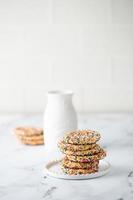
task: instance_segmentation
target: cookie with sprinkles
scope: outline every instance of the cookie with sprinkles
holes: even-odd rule
[[[78,144],[72,144],[64,142],[66,141],[60,140],[58,143],[58,147],[62,150],[75,151],[73,152],[78,151],[83,151],[91,149],[96,147],[96,144],[87,144],[81,145],[83,144],[79,145],[81,144],[76,145]]]
[[[43,129],[42,128],[28,127],[18,127],[14,129],[15,134],[19,136],[25,136],[30,137],[35,136],[33,137],[43,135]]]
[[[83,150],[73,151],[62,148],[60,148],[61,152],[67,155],[75,155],[80,156],[91,155],[96,154],[100,152],[101,148],[97,143],[95,146],[95,147],[92,148],[87,150]]]
[[[91,169],[74,169],[68,168],[61,166],[63,167],[61,167],[63,172],[70,175],[78,175],[89,174],[98,172],[98,166],[97,169],[89,168]]]
[[[100,152],[96,154],[92,155],[81,156],[73,155],[67,155],[67,158],[72,161],[77,162],[84,162],[82,163],[90,162],[98,160],[100,160],[106,157],[106,153],[105,150],[104,150],[101,148]]]
[[[77,169],[91,169],[89,168],[96,169],[97,170],[99,162],[97,159],[97,161],[84,163],[80,162],[76,162],[68,160],[68,159],[66,156],[63,160],[62,158],[61,165],[66,168]]]
[[[93,144],[100,140],[100,133],[96,131],[90,130],[78,130],[80,131],[75,131],[67,133],[63,138],[63,140],[65,143],[74,144]]]
[[[36,140],[30,140],[32,141],[28,140],[21,139],[22,144],[31,145],[33,146],[38,145],[43,145],[44,144],[44,140],[38,140],[34,141]]]
[[[18,138],[21,142],[22,144],[31,145],[40,145],[44,144],[44,132],[42,128],[30,127],[18,127],[14,129],[14,131]]]
[[[33,141],[43,140],[44,138],[44,136],[43,135],[33,136],[28,136],[22,135],[24,136],[19,135],[21,136],[18,135],[18,138],[23,139],[21,140]]]

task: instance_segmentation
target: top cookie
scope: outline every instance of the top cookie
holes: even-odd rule
[[[90,130],[78,130],[80,131],[75,131],[67,133],[63,138],[63,139],[66,143],[73,144],[93,144],[100,140],[100,133],[96,131]]]
[[[14,129],[14,131],[16,134],[16,135],[20,136],[24,136],[28,137],[37,136],[43,135],[43,129],[41,128],[27,127],[18,127]]]

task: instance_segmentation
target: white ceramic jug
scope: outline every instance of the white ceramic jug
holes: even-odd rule
[[[44,130],[45,136],[44,134],[45,140],[45,148],[46,160],[51,158],[52,159],[59,158],[60,156],[59,150],[57,146],[57,143],[60,138],[68,131],[76,130],[77,128],[77,116],[74,107],[72,103],[72,97],[73,93],[68,91],[51,91],[47,93],[47,103],[44,115]]]

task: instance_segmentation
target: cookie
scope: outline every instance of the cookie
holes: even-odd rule
[[[33,141],[23,140],[22,138],[21,142],[24,144],[29,145],[43,145],[44,143],[44,141],[43,140]]]
[[[71,144],[67,143],[62,140],[61,139],[58,143],[58,147],[63,150],[74,151],[82,151],[94,148],[96,145],[97,144],[87,144],[83,145],[77,144],[79,145],[75,144]]]
[[[67,155],[67,158],[72,161],[77,162],[84,162],[82,163],[90,162],[103,159],[106,155],[106,152],[101,148],[100,152],[96,154],[92,155],[81,156],[73,155]]]
[[[44,144],[44,138],[43,129],[39,128],[27,127],[19,127],[14,130],[14,131],[17,136],[23,144],[30,145],[40,145]]]
[[[101,148],[97,143],[95,146],[96,147],[94,147],[91,149],[79,151],[72,151],[64,149],[61,149],[60,147],[61,152],[67,155],[75,155],[80,156],[91,155],[96,154],[100,152]]]
[[[92,168],[93,169],[97,169],[99,162],[98,160],[94,162],[83,163],[81,162],[76,162],[68,160],[66,156],[63,160],[62,158],[61,165],[66,168],[77,169],[88,169]]]
[[[30,136],[28,137],[33,136],[43,135],[43,129],[41,128],[27,127],[18,127],[14,129],[14,133],[15,131],[16,135],[23,136],[28,136],[26,137]]]
[[[65,143],[76,144],[93,144],[100,140],[100,133],[96,132],[98,131],[86,130],[78,130],[80,131],[75,131],[67,133],[63,138],[63,140]]]
[[[17,137],[23,140],[33,141],[44,140],[44,136],[43,135],[33,136],[28,136],[22,135],[24,136],[19,136]]]
[[[97,169],[90,169],[92,168],[88,169],[74,169],[68,168],[61,166],[63,167],[61,167],[64,173],[71,175],[78,175],[89,174],[98,172],[98,166]]]

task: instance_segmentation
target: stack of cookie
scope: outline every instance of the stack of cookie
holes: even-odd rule
[[[61,163],[61,167],[64,172],[71,175],[84,174],[88,174],[98,172],[99,160],[103,159],[106,155],[106,153],[96,142],[100,140],[100,135],[98,132],[90,130],[79,130],[81,131],[76,131],[68,133],[64,136],[62,140],[59,141],[58,146],[63,154],[65,154],[65,156],[62,160]]]
[[[42,128],[26,127],[17,127],[19,128],[15,128],[14,131],[17,136],[21,142],[22,143],[28,145],[40,145],[44,144],[44,137],[43,130]]]

